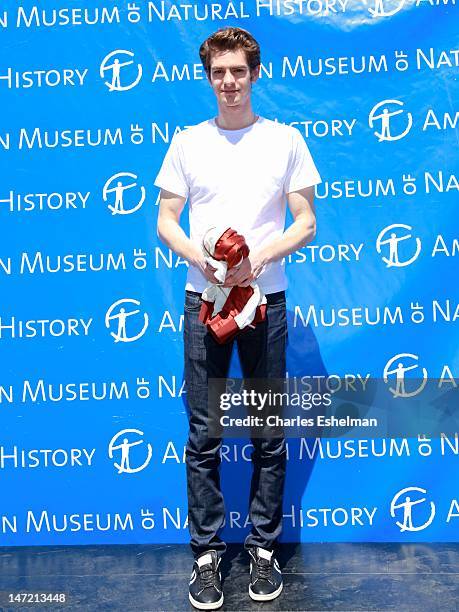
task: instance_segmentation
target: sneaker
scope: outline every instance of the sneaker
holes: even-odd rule
[[[222,606],[224,598],[221,586],[221,574],[219,568],[220,560],[215,550],[211,550],[202,554],[195,560],[189,584],[189,599],[193,606],[202,610],[209,610],[216,609]]]
[[[258,601],[269,601],[274,599],[279,596],[283,588],[282,574],[277,561],[272,552],[259,547],[249,549],[250,559],[250,575],[249,594],[252,599]]]

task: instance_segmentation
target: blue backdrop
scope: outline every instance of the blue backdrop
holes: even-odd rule
[[[457,5],[450,1],[359,0],[259,1],[178,4],[167,2],[50,3],[6,2],[0,10],[0,95],[2,114],[0,129],[0,413],[1,545],[188,542],[184,453],[187,431],[182,360],[182,314],[186,264],[157,241],[156,226],[159,192],[152,184],[174,132],[216,115],[216,103],[198,57],[199,44],[217,28],[231,24],[248,29],[261,44],[262,75],[252,93],[256,113],[297,127],[306,139],[323,181],[316,189],[317,235],[315,242],[288,258],[289,375],[382,377],[400,362],[410,376],[444,379],[452,388],[459,372],[457,263],[459,255],[457,212],[458,78]],[[312,440],[290,440],[283,541],[458,541],[459,508],[457,482],[459,443],[457,434],[442,439]],[[251,448],[247,441],[225,440],[221,473],[228,514],[224,535],[228,541],[242,541],[249,527],[247,509]],[[406,497],[418,503],[408,508]],[[235,359],[232,374],[240,372]]]

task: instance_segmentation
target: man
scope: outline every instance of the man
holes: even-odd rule
[[[285,378],[285,354],[287,335],[285,291],[287,284],[281,259],[311,241],[315,237],[314,186],[321,180],[300,131],[254,114],[251,103],[252,84],[257,81],[260,64],[260,48],[253,36],[241,28],[229,27],[218,30],[201,45],[199,54],[217,101],[218,116],[182,131],[173,138],[155,183],[161,190],[157,233],[164,243],[190,264],[186,285],[184,331],[184,365],[189,411],[189,435],[186,451],[189,530],[195,559],[189,589],[190,602],[199,609],[216,609],[223,603],[219,564],[227,546],[217,535],[226,515],[219,477],[221,439],[207,437],[207,379],[227,377],[233,343],[218,344],[198,319],[202,293],[209,282],[216,283],[215,269],[207,263],[201,251],[202,238],[209,227],[224,224],[245,237],[251,252],[240,266],[227,271],[224,286],[246,286],[255,281],[265,293],[267,300],[266,320],[240,332],[236,340],[244,378]],[[249,505],[252,528],[244,544],[251,558],[249,593],[253,600],[266,601],[276,598],[282,590],[282,576],[273,550],[281,530],[286,454],[284,437],[267,439],[251,438],[254,449],[252,456],[253,469]],[[178,224],[187,199],[189,204],[190,239]],[[294,220],[284,233],[286,199]]]

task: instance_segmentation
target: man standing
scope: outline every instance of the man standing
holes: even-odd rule
[[[206,39],[198,51],[217,101],[219,115],[175,135],[154,184],[161,188],[158,228],[159,238],[177,254],[189,261],[184,310],[184,365],[189,413],[189,436],[186,449],[188,511],[191,546],[195,558],[189,588],[189,599],[198,609],[214,609],[224,604],[219,565],[226,546],[218,534],[225,517],[224,502],[220,487],[219,471],[221,439],[208,437],[207,379],[227,377],[233,344],[218,344],[198,319],[202,293],[209,282],[216,283],[215,270],[207,263],[201,251],[202,238],[209,227],[225,224],[244,236],[251,252],[240,266],[227,271],[224,286],[246,286],[256,281],[267,297],[266,320],[239,333],[235,340],[244,378],[284,378],[287,334],[285,290],[287,283],[281,259],[311,241],[315,237],[314,185],[322,182],[304,140],[298,129],[255,115],[251,103],[252,84],[257,81],[260,64],[260,47],[250,33],[240,28],[228,27],[219,30]],[[285,438],[252,439],[254,450],[252,454],[253,472],[250,491],[249,509],[252,528],[244,544],[251,558],[249,592],[253,600],[266,601],[276,598],[282,591],[282,575],[273,549],[281,532],[283,495],[286,460]],[[187,199],[189,204],[190,238],[186,236],[178,222]],[[286,199],[294,221],[284,233]]]

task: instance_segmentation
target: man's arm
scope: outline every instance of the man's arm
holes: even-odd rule
[[[165,190],[161,188],[160,197],[160,202],[157,226],[157,234],[161,241],[165,244],[181,257],[200,269],[207,279],[214,283],[218,282],[213,275],[215,268],[207,264],[201,251],[186,235],[180,225],[180,217],[186,202],[186,198]]]
[[[293,218],[293,222],[281,236],[259,250],[251,253],[238,268],[229,271],[225,280],[225,286],[247,286],[257,278],[265,265],[281,259],[309,243],[316,236],[316,221],[314,203],[314,187],[313,186],[287,193],[287,202]]]

